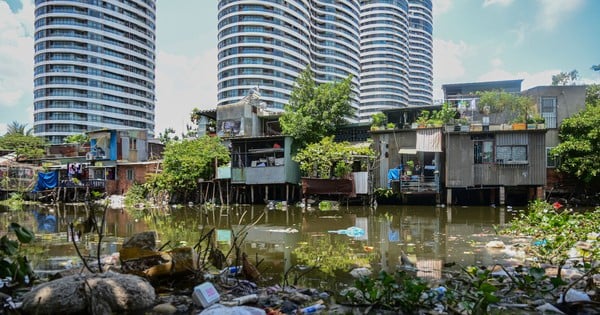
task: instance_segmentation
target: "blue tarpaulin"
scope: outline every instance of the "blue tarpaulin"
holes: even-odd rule
[[[399,180],[400,178],[401,173],[401,169],[390,169],[388,172],[388,188],[392,187],[391,186],[391,181],[395,180]]]
[[[35,192],[56,188],[58,184],[58,171],[53,171],[49,172],[45,172],[47,173],[39,172],[38,175],[38,181],[36,186],[33,191]]]

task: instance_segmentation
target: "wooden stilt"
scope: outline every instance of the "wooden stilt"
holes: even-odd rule
[[[265,203],[268,203],[269,197],[269,186],[267,185],[265,185]]]
[[[251,187],[251,204],[254,204],[254,185],[249,186]]]
[[[221,205],[222,205],[226,204],[224,202],[222,190],[221,183],[221,181],[218,181],[218,187],[220,199]]]

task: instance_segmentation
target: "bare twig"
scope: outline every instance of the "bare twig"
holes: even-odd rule
[[[82,261],[85,267],[88,271],[93,273],[93,271],[89,266],[87,263],[87,261],[83,256],[81,253],[75,240],[74,226],[73,223],[70,223],[69,226],[69,231],[71,235],[71,239],[76,251],[78,255]]]

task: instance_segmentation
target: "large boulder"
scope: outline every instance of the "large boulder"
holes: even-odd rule
[[[39,285],[23,296],[22,309],[24,313],[33,314],[107,314],[119,312],[134,312],[150,308],[155,304],[156,294],[154,289],[147,280],[138,276],[115,273],[110,271],[102,274],[94,274],[72,275]]]

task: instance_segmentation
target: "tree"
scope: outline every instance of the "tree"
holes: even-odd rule
[[[592,84],[587,86],[586,91],[586,104],[599,105],[600,105],[600,84]]]
[[[32,128],[27,129],[27,124],[22,124],[16,121],[12,121],[7,127],[7,130],[6,135],[15,134],[26,135],[31,136],[33,132]]]
[[[588,88],[586,108],[582,111],[562,121],[559,131],[560,144],[552,150],[552,154],[559,156],[560,160],[558,170],[571,174],[587,183],[591,183],[599,180],[600,176],[600,143],[600,98],[598,94],[599,85],[593,85]],[[589,95],[590,90],[595,91],[595,97]]]
[[[166,128],[162,133],[159,133],[159,140],[161,143],[166,145],[168,143],[172,141],[177,141],[180,139],[179,138],[176,134],[175,130],[173,128],[169,127],[170,128]]]
[[[333,136],[325,137],[318,143],[312,143],[301,149],[293,159],[299,163],[299,168],[305,176],[311,177],[328,179],[332,176],[340,178],[347,176],[352,170],[352,166],[357,156],[364,156],[372,158],[376,155],[370,147],[357,147],[353,146],[348,142],[334,142]]]
[[[64,141],[65,143],[84,144],[90,141],[89,137],[85,134],[76,134],[74,135],[70,135],[66,137]]]
[[[0,149],[9,150],[14,151],[17,155],[16,159],[18,160],[26,158],[31,159],[41,158],[45,154],[45,150],[46,144],[43,138],[38,137],[14,132],[12,133],[8,133],[4,136],[0,138]]]
[[[168,190],[171,195],[183,195],[185,199],[196,191],[200,179],[204,179],[208,180],[214,178],[216,170],[215,166],[224,164],[230,162],[230,154],[228,148],[222,144],[218,137],[205,136],[195,139],[185,139],[181,141],[169,141],[166,145],[163,155],[163,172],[155,176],[158,176],[152,179],[150,185],[153,189],[164,190]]]
[[[301,148],[310,143],[314,143],[320,141],[323,137],[333,134],[338,128],[346,123],[346,117],[351,115],[355,112],[351,105],[351,84],[352,76],[350,75],[345,79],[339,82],[333,82],[317,84],[314,79],[314,75],[309,65],[300,75],[297,79],[293,90],[290,96],[289,102],[285,107],[285,111],[279,119],[283,133],[294,138]]]
[[[579,75],[577,70],[572,70],[569,72],[561,72],[558,74],[552,76],[552,84],[553,86],[562,85],[575,84],[578,79],[579,79]]]
[[[480,97],[479,101],[477,104],[478,110],[483,112],[487,110],[490,113],[500,113],[505,112],[507,116],[508,121],[519,122],[525,123],[528,118],[538,115],[537,108],[535,101],[531,98],[526,96],[513,94],[503,91],[486,91],[477,93]]]

